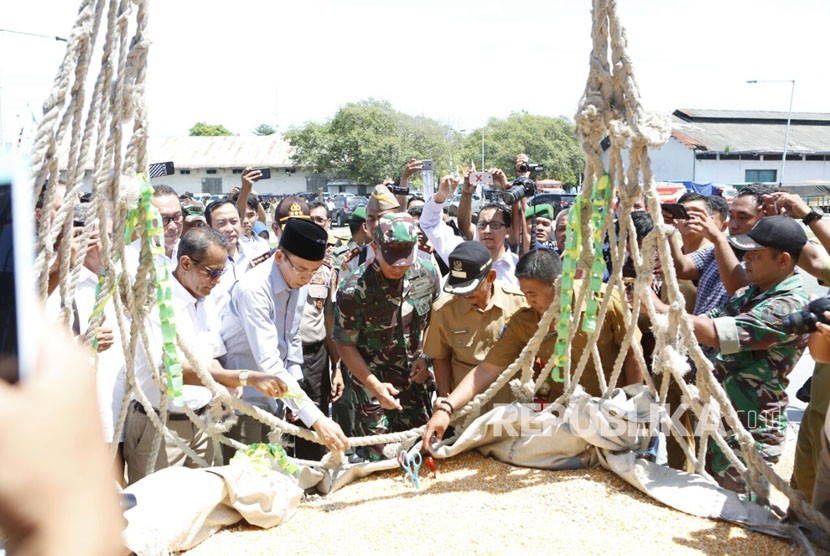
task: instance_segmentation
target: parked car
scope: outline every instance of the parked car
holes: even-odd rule
[[[472,196],[472,210],[473,220],[475,221],[482,205],[482,198],[478,195],[474,193]],[[457,217],[458,206],[460,202],[461,196],[460,194],[454,196],[447,210],[449,216],[453,217]]]
[[[542,193],[530,198],[527,202],[528,205],[535,204],[550,204],[552,207],[555,213],[572,206],[575,202],[576,194],[543,193]]]
[[[341,196],[339,195],[334,198],[335,209],[332,218],[336,226],[342,226],[346,225],[353,211],[358,207],[367,204],[368,200],[364,198],[351,195],[352,196]]]
[[[344,199],[350,197],[355,197],[355,195],[351,193],[335,193],[331,198],[336,204],[338,199]]]
[[[307,203],[310,203],[317,198],[318,194],[314,192],[306,191],[295,192],[290,194],[290,196],[298,197],[302,199],[306,200]]]

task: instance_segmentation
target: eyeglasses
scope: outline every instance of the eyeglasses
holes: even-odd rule
[[[284,257],[287,261],[289,265],[292,269],[298,276],[305,277],[311,277],[316,270],[307,270],[299,268],[292,263],[290,256],[287,252],[283,251]]]
[[[479,220],[476,227],[480,230],[485,230],[489,226],[492,231],[499,230],[506,227],[505,223],[498,221],[487,221]]]
[[[183,217],[183,212],[179,212],[172,215],[161,215],[162,221],[162,226],[167,227],[172,222],[178,224],[182,221]]]
[[[191,258],[191,262],[192,261],[206,271],[207,274],[210,279],[215,280],[221,277],[226,271],[228,267],[224,267],[221,269],[214,269],[207,266],[197,259]]]

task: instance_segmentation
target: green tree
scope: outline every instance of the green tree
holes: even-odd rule
[[[572,186],[576,185],[585,165],[583,153],[576,137],[574,125],[563,117],[555,118],[521,112],[512,114],[506,119],[491,118],[484,129],[485,139],[485,165],[489,168],[500,168],[512,177],[516,154],[527,153],[533,163],[541,163],[545,165],[545,171],[534,175],[534,179],[555,179]],[[482,129],[476,129],[464,138],[461,152],[462,160],[468,164],[472,160],[478,168],[481,163],[481,145]]]
[[[207,124],[203,122],[198,122],[190,128],[189,133],[190,136],[231,136],[233,133],[220,124]]]
[[[449,169],[449,160],[453,147],[452,142],[453,132],[449,127],[434,120],[421,116],[410,116],[395,110],[388,101],[369,99],[343,106],[330,121],[322,124],[313,122],[287,132],[284,138],[296,149],[292,158],[294,164],[307,167],[316,172],[333,174],[360,183],[377,184],[387,177],[398,179],[405,163],[411,158],[434,160],[435,174],[439,175]]]
[[[272,135],[276,133],[276,129],[272,126],[267,124],[261,124],[254,130],[254,134],[258,136],[263,136]]]

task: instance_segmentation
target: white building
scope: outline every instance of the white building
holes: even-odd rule
[[[732,184],[759,182],[798,184],[809,182],[830,182],[830,114],[814,113],[792,113],[784,174],[782,179],[782,157],[787,127],[788,112],[742,111],[678,109],[671,116],[672,132],[668,143],[659,150],[650,151],[651,164],[655,179],[659,181],[680,180],[699,183]]]
[[[290,194],[315,189],[316,182],[303,168],[295,168],[290,160],[291,146],[278,135],[261,136],[177,137],[152,137],[148,139],[148,157],[150,163],[174,162],[175,174],[152,179],[153,184],[168,184],[180,194],[185,192],[222,194],[230,192],[231,188],[240,185],[240,174],[245,167],[271,168],[271,179],[258,181],[254,188],[260,194]],[[82,186],[82,191],[92,191],[92,171],[91,166],[86,169]]]

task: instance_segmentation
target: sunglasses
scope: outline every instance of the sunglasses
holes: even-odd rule
[[[214,269],[207,266],[197,259],[191,258],[192,261],[206,271],[207,274],[210,279],[215,280],[221,277],[226,271],[228,267],[224,267],[221,269]]]
[[[183,217],[184,217],[182,211],[172,215],[161,215],[162,221],[162,226],[166,228],[172,222],[178,224],[182,221]]]

